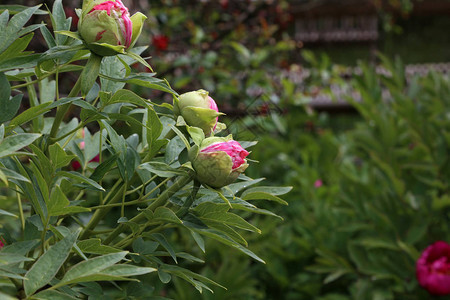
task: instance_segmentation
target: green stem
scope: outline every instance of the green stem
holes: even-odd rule
[[[113,207],[108,207],[106,206],[96,211],[89,222],[84,229],[80,235],[80,240],[85,239],[89,236],[91,230],[97,226],[101,219],[103,219],[110,210]],[[124,190],[126,185],[122,185],[119,190],[115,192],[115,196],[111,199],[109,203],[111,204],[116,203],[120,200],[122,199],[123,188]],[[122,183],[122,180],[118,180],[116,184],[113,186],[111,190],[105,198],[105,202],[117,187],[118,185]]]
[[[181,177],[171,186],[167,189],[151,204],[145,209],[153,212],[156,208],[165,204],[169,198],[193,180],[193,173],[188,174],[188,175]],[[124,231],[128,227],[124,224],[121,224],[105,239],[104,244],[106,245],[110,244],[114,239]],[[141,212],[129,221],[132,222],[137,223],[145,219],[145,212]]]
[[[200,181],[194,180],[194,184],[192,192],[189,198],[187,199],[186,200],[183,205],[176,213],[176,215],[180,218],[184,217],[188,212],[190,207],[191,207],[196,198],[196,196],[201,185]]]
[[[20,193],[18,192],[16,193],[17,197],[17,201],[20,217],[22,227],[22,231],[24,234],[25,228],[25,221],[23,209],[21,201]]]
[[[58,130],[63,120],[65,115],[68,111],[71,105],[70,103],[58,107],[54,121],[51,129],[50,136],[52,139],[56,137]],[[81,87],[81,76],[80,76],[75,84],[72,89],[67,98],[76,97],[80,91]]]

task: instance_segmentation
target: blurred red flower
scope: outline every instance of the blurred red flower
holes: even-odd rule
[[[162,51],[167,50],[169,42],[169,37],[168,37],[165,35],[155,35],[153,38],[153,43],[156,49],[160,51]]]

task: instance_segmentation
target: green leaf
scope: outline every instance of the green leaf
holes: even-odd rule
[[[28,46],[28,45],[32,39],[34,34],[32,33],[31,33],[27,35],[14,41],[4,52],[0,54],[0,61],[2,61],[16,57],[26,55],[31,53],[29,52],[23,52]]]
[[[65,285],[79,282],[83,282],[82,278],[99,273],[103,270],[115,264],[125,258],[128,253],[126,250],[122,252],[108,254],[98,257],[93,258],[86,261],[83,261],[75,265],[66,272],[64,276],[61,280],[56,286],[61,286]]]
[[[57,30],[59,31],[54,31],[55,34],[59,34],[74,38],[74,39],[81,40],[82,40],[82,39],[79,33],[78,32],[74,32],[66,30]]]
[[[165,221],[170,223],[181,224],[182,224],[182,222],[176,215],[172,210],[166,207],[158,207],[154,212],[154,219],[156,220],[160,220]]]
[[[50,216],[56,216],[84,212],[89,212],[91,209],[83,207],[77,206],[69,206],[70,202],[65,195],[59,186],[56,186],[51,193],[48,205],[48,212]]]
[[[149,107],[149,103],[147,102],[142,98],[133,92],[129,90],[127,90],[121,89],[123,90],[118,90],[109,100],[107,104],[108,105],[114,104],[117,103],[128,103],[136,105],[136,106]]]
[[[282,199],[278,197],[268,193],[264,192],[247,192],[246,190],[245,196],[242,196],[241,198],[246,201],[253,200],[268,200],[277,202],[284,205],[288,205],[288,203]]]
[[[50,156],[51,162],[54,168],[56,169],[67,166],[76,156],[74,155],[68,155],[61,147],[57,142],[49,147]]]
[[[4,157],[9,155],[14,154],[14,152],[23,148],[27,146],[33,142],[42,135],[38,134],[26,133],[19,133],[21,134],[17,134],[10,136],[6,137],[0,144],[0,157]]]
[[[205,135],[202,129],[195,127],[187,126],[187,129],[192,139],[196,145],[200,147],[200,146],[202,142],[205,138]]]
[[[238,192],[244,189],[250,187],[248,186],[254,185],[264,180],[264,178],[257,178],[259,179],[248,180],[235,183],[229,185],[222,190],[225,192],[229,192],[229,195],[232,196],[236,195]]]
[[[243,192],[241,198],[242,198],[251,193],[265,193],[270,194],[276,196],[282,195],[286,194],[292,190],[292,187],[280,187],[264,186],[262,187],[255,187],[247,190]]]
[[[204,282],[221,288],[227,291],[226,287],[223,286],[208,278],[204,276],[191,271],[187,269],[182,268],[178,266],[173,265],[163,264],[160,268],[165,271],[173,274],[177,276],[181,275],[179,274],[184,274],[190,277]]]
[[[207,236],[232,247],[251,257],[260,262],[265,263],[265,262],[254,253],[248,249],[238,243],[220,231],[213,229],[208,229],[200,228],[198,225],[185,221],[182,223],[191,230],[203,235]]]
[[[32,299],[43,300],[68,300],[75,299],[73,300],[80,299],[71,296],[66,293],[61,292],[52,290],[45,290],[43,291],[38,293],[34,295]]]
[[[25,34],[28,33],[27,31],[22,29],[23,27],[28,21],[31,17],[38,9],[40,5],[31,7],[24,10],[12,17],[6,26],[0,23],[0,54],[13,43],[16,39]],[[0,19],[4,18],[8,19],[8,11],[4,11],[0,17]]]
[[[142,64],[153,72],[152,67],[139,55],[135,53],[131,52],[127,52],[124,54],[134,59]]]
[[[191,234],[193,237],[196,243],[202,251],[204,253],[206,253],[205,248],[205,244],[204,240],[199,233],[196,232],[191,230]]]
[[[0,170],[6,177],[7,178],[20,181],[29,182],[30,182],[29,179],[14,171],[6,168],[1,168],[0,166]]]
[[[146,241],[143,240],[142,237],[138,237],[133,243],[132,246],[134,251],[137,253],[144,255],[150,254],[154,253],[157,248],[158,248],[159,244],[158,242]]]
[[[166,238],[162,234],[158,233],[151,234],[151,236],[154,240],[155,240],[159,242],[161,246],[162,246],[168,251],[170,255],[176,263],[178,263],[177,260],[175,252],[172,246],[167,242]]]
[[[64,98],[58,101],[51,103],[49,102],[43,103],[37,106],[32,107],[21,113],[17,116],[9,123],[8,128],[9,130],[13,129],[18,126],[20,126],[49,111],[52,109],[65,104],[70,103],[81,98],[77,97],[75,98]]]
[[[50,247],[33,265],[25,275],[24,286],[25,294],[29,296],[36,292],[40,288],[49,283],[54,277],[67,258],[78,236],[79,231],[76,231]]]
[[[108,171],[109,172],[116,162],[119,156],[119,153],[116,153],[110,157],[99,165],[96,168],[93,173],[90,177],[93,181],[98,182],[103,178]]]
[[[92,239],[91,239],[80,241],[77,244],[81,251],[85,253],[102,255],[121,252],[121,250],[110,246],[102,245],[100,239],[96,239],[94,238]]]
[[[139,169],[143,169],[149,171],[154,174],[160,177],[167,178],[168,178],[180,175],[185,175],[186,171],[178,169],[175,169],[164,163],[158,162],[149,162],[143,164],[139,166]]]
[[[152,89],[158,90],[169,93],[173,95],[178,95],[165,81],[154,77],[155,73],[141,73],[137,74],[133,74],[127,77],[123,78],[118,78],[106,75],[107,74],[100,74],[101,77],[108,80],[118,82],[122,82],[132,84],[134,84]]]
[[[10,120],[14,117],[18,110],[23,96],[22,94],[17,95],[10,99],[11,92],[11,88],[8,79],[4,73],[0,73],[0,91],[2,91],[0,94],[0,107],[3,107],[0,111],[0,124]]]
[[[2,253],[12,253],[20,255],[25,255],[35,247],[39,242],[38,240],[27,240],[29,241],[16,242],[12,244],[7,245],[2,248]]]
[[[0,11],[8,10],[10,14],[16,14],[25,10],[29,8],[28,6],[18,5],[0,5]],[[34,14],[37,15],[45,15],[49,13],[47,11],[38,9]]]
[[[105,191],[103,187],[101,186],[96,182],[91,179],[88,178],[77,172],[69,171],[61,171],[56,174],[57,177],[65,177],[78,181],[80,181],[92,187],[97,190],[101,191]]]
[[[101,271],[101,275],[102,274],[113,276],[121,276],[125,277],[132,276],[137,276],[157,271],[155,268],[146,267],[142,267],[131,265],[122,264],[118,265],[115,265],[107,268]]]
[[[16,215],[1,209],[0,210],[0,215],[8,216],[18,218],[18,216],[16,216]]]
[[[259,229],[249,223],[239,216],[235,214],[228,212],[230,206],[222,204],[217,204],[210,202],[205,202],[198,205],[194,210],[199,218],[203,221],[209,221],[221,223],[240,228],[246,230],[261,233]]]

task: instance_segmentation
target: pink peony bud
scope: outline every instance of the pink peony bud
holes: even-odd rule
[[[176,116],[182,116],[187,125],[201,128],[207,136],[212,133],[210,131],[214,131],[217,125],[218,117],[220,114],[216,102],[209,96],[207,91],[203,90],[198,90],[185,93],[174,99],[174,112]]]
[[[91,50],[102,56],[111,55],[122,53],[124,49],[130,48],[135,42],[142,30],[143,21],[147,18],[139,12],[131,17],[127,9],[120,0],[101,1],[97,0],[85,0],[81,16],[78,24],[78,28],[81,36]],[[120,48],[113,48],[118,46]]]
[[[417,261],[416,266],[416,274],[419,284],[431,294],[436,295],[450,295],[450,246],[448,243],[441,241],[437,241],[437,242],[427,247]]]
[[[240,174],[243,173],[248,166],[246,159],[249,153],[236,141],[229,138],[212,137],[204,140],[199,149],[195,149],[196,153],[190,153],[190,157],[194,168],[196,171],[198,180],[203,183],[216,188],[220,188],[235,181]]]

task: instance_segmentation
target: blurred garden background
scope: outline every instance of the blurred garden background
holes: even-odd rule
[[[148,46],[144,53],[158,78],[166,78],[178,93],[204,88],[208,90],[226,116],[223,120],[236,140],[259,140],[259,144],[252,148],[251,158],[265,163],[252,163],[245,174],[253,178],[266,177],[270,185],[294,187],[285,197],[290,206],[260,204],[277,213],[254,217],[251,222],[262,230],[262,235],[246,235],[253,251],[267,262],[262,264],[233,250],[211,242],[207,244],[207,267],[193,262],[190,267],[227,287],[227,291],[217,288],[214,295],[206,291],[202,295],[188,284],[174,278],[170,289],[165,288],[160,294],[171,299],[316,299],[320,300],[371,299],[435,299],[416,281],[416,261],[427,246],[439,240],[450,242],[450,198],[449,189],[450,167],[450,1],[440,0],[192,0],[123,0],[132,13],[140,11],[149,17],[138,46]],[[171,95],[137,86],[128,86],[136,93],[155,102],[172,102]],[[63,1],[67,16],[73,16],[73,30],[76,30],[78,1]],[[43,2],[35,0],[2,0],[2,4],[36,5]],[[29,50],[44,49],[43,37],[37,32]],[[192,253],[203,255],[189,238],[177,237],[179,243],[192,244]],[[75,79],[68,75],[63,78],[69,91]],[[34,16],[49,24],[47,16]],[[44,4],[51,8],[53,1],[48,0]]]

